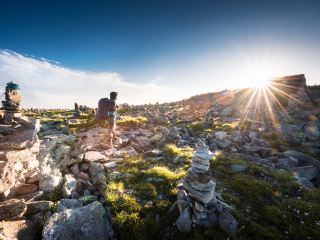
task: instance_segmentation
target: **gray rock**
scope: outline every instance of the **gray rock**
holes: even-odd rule
[[[235,235],[235,233],[237,229],[237,223],[235,218],[225,209],[219,216],[219,225],[222,230],[227,234],[230,234]]]
[[[81,198],[79,198],[79,200],[83,205],[84,206],[85,206],[95,201],[97,201],[98,197],[97,199],[97,196],[89,195],[87,196],[85,196]]]
[[[126,146],[126,147],[118,151],[114,152],[113,156],[117,158],[121,158],[125,156],[126,155],[128,155],[130,157],[134,157],[138,155],[138,154],[134,148],[130,146]]]
[[[62,178],[58,176],[56,176],[49,174],[43,174],[42,177],[44,177],[40,180],[39,185],[39,190],[44,192],[45,193],[51,192],[53,191],[60,185]]]
[[[84,157],[85,161],[89,162],[93,162],[101,160],[106,160],[106,157],[99,152],[97,151],[89,151],[87,152],[86,152]]]
[[[201,202],[207,203],[211,201],[215,194],[215,188],[209,190],[211,191],[199,191],[193,188],[188,181],[184,180],[183,185],[185,189],[189,191],[189,195],[195,199]]]
[[[67,209],[75,209],[83,206],[83,202],[81,202],[77,199],[63,199],[59,201],[55,210],[55,213],[58,213],[66,210]]]
[[[112,238],[113,234],[112,228],[107,218],[107,215],[103,206],[98,202],[96,201],[91,204],[84,207],[79,208],[75,209],[68,209],[59,213],[56,213],[51,216],[45,224],[43,229],[42,236],[44,240],[53,240],[51,239],[60,240],[85,239],[90,240],[104,240]]]
[[[181,233],[187,233],[191,232],[191,228],[192,222],[188,208],[185,208],[179,217],[176,222],[177,227]]]
[[[105,170],[107,171],[111,171],[111,170],[116,168],[118,165],[116,162],[117,161],[110,161],[112,162],[104,163],[103,165]]]
[[[146,156],[159,156],[163,154],[163,151],[158,149],[155,149],[147,151],[143,154]]]
[[[248,169],[248,167],[244,165],[233,164],[231,167],[231,170],[237,172],[239,172],[244,171]]]
[[[104,166],[101,164],[93,162],[91,162],[90,169],[89,168],[90,176],[94,184],[102,183],[102,182],[107,180],[105,173]]]
[[[134,140],[142,149],[146,151],[147,150],[152,150],[154,148],[151,144],[151,142],[147,137],[141,136],[139,136],[134,139]]]
[[[62,188],[62,198],[66,199],[71,198],[73,198],[77,186],[76,179],[69,174],[66,174],[64,177],[64,184]]]
[[[290,169],[298,166],[298,160],[296,158],[290,157],[288,158],[279,158],[277,162],[275,163],[275,167],[279,169],[290,170]]]
[[[308,122],[306,122],[305,126],[302,128],[304,129],[306,134],[307,134],[307,140],[309,141],[313,141],[318,140],[320,136],[320,132],[317,127],[316,124],[310,121]]]
[[[208,171],[210,166],[208,165],[206,166],[197,162],[193,161],[191,164],[193,170],[197,172],[203,172],[203,173],[207,171]]]

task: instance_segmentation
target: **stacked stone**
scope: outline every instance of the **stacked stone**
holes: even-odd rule
[[[19,85],[18,84],[14,82],[9,82],[11,83],[7,83],[5,95],[5,101],[2,101],[2,106],[1,110],[5,110],[5,114],[13,115],[11,116],[13,117],[17,117],[21,116],[21,112],[20,105],[21,97],[18,92]]]
[[[193,226],[198,225],[205,228],[211,228],[219,221],[219,225],[225,232],[234,234],[236,229],[236,221],[228,211],[224,209],[227,205],[216,199],[215,189],[216,184],[209,171],[210,164],[209,162],[214,155],[202,141],[199,141],[196,147],[190,169],[187,171],[186,176],[183,182],[183,187],[178,190],[177,201],[173,204],[168,213],[168,216],[176,220],[176,225],[180,232],[190,232]],[[217,216],[218,212],[220,212],[219,220]]]
[[[74,118],[78,118],[78,117],[82,116],[82,113],[79,109],[79,107],[77,103],[75,103],[75,111],[73,116]]]

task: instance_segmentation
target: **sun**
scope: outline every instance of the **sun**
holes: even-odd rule
[[[258,70],[256,70],[249,73],[246,78],[247,80],[247,84],[251,87],[264,87],[268,84],[270,79],[272,76],[272,74],[268,73],[269,72]]]

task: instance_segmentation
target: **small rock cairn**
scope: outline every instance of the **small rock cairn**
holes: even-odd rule
[[[81,112],[77,103],[73,104],[75,105],[75,111],[73,116],[74,118],[78,118],[78,117],[82,116],[82,112]]]
[[[215,190],[216,184],[209,171],[210,164],[209,162],[214,155],[202,141],[199,141],[196,147],[190,169],[187,172],[182,186],[178,191],[177,200],[171,207],[168,213],[168,216],[173,219],[177,218],[176,225],[180,232],[191,232],[192,226],[199,225],[205,228],[213,227],[215,223],[219,222],[219,224],[223,231],[234,234],[236,230],[237,225],[236,221],[230,213],[225,208],[230,208],[229,206],[216,198]],[[219,220],[217,216],[220,211]]]
[[[19,86],[17,83],[13,82],[8,82],[6,87],[5,94],[5,101],[2,101],[2,105],[1,110],[5,110],[3,120],[2,118],[3,123],[7,125],[11,125],[15,123],[14,122],[13,118],[17,118],[22,116],[20,107],[21,97],[18,92]]]
[[[5,95],[5,101],[2,101],[2,106],[1,110],[5,110],[5,114],[7,114],[18,117],[18,115],[21,116],[21,111],[20,107],[21,97],[19,93],[18,92],[19,86],[17,83],[13,82],[8,82],[10,83],[7,83]]]

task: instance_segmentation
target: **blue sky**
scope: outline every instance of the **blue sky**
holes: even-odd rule
[[[189,1],[152,1],[73,1],[69,0],[23,1],[10,0],[0,2],[0,85],[4,87],[6,82],[13,80],[21,84],[22,107],[71,108],[75,101],[94,107],[100,98],[115,90],[119,92],[119,102],[140,103],[175,101],[197,94],[257,85],[268,77],[305,73],[308,84],[320,84],[320,1],[262,1],[258,0],[248,1]]]

